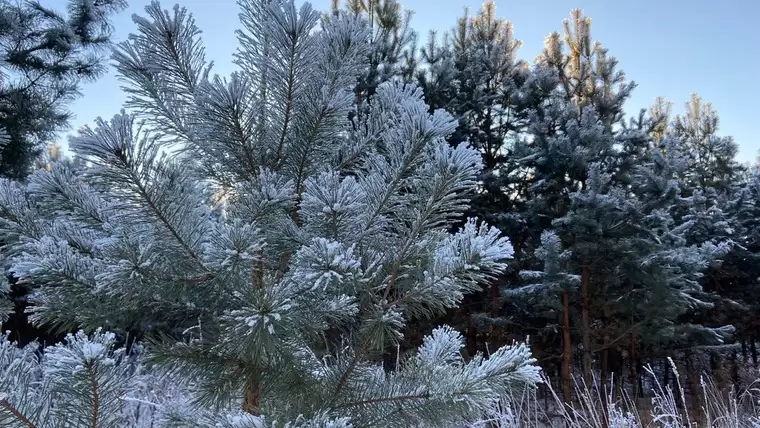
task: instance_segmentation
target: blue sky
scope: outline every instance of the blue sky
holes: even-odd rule
[[[572,8],[580,7],[593,19],[592,36],[609,48],[610,54],[617,57],[628,78],[639,84],[628,104],[628,114],[635,114],[639,108],[650,106],[657,96],[662,96],[674,103],[674,112],[679,113],[692,92],[696,92],[715,106],[721,118],[721,134],[734,136],[740,147],[740,161],[753,161],[760,151],[760,138],[753,129],[760,121],[760,87],[754,81],[760,66],[760,33],[753,24],[760,15],[760,2],[753,0],[573,0],[533,0],[529,1],[497,0],[497,14],[513,22],[516,37],[524,42],[519,56],[530,60],[541,52],[543,40],[550,32],[562,30],[562,20],[567,17]],[[236,0],[180,0],[180,4],[192,12],[202,32],[208,58],[215,61],[217,74],[227,74],[232,70],[231,59],[237,44],[233,31],[238,27]],[[74,114],[73,129],[92,122],[98,115],[108,119],[119,111],[125,98],[112,72],[96,82],[88,84],[83,88],[83,96],[70,107]],[[424,35],[431,29],[449,30],[466,7],[476,10],[482,5],[482,0],[405,0],[402,5],[415,12],[413,26]],[[131,17],[133,13],[142,14],[149,0],[129,0],[130,7],[115,19],[116,40],[120,41],[136,29]],[[327,10],[331,0],[315,0],[311,3],[319,10]],[[163,8],[170,9],[177,1],[161,1]]]

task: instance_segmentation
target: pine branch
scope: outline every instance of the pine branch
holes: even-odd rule
[[[28,428],[37,428],[35,424],[33,423],[27,418],[6,399],[2,398],[0,401],[0,407],[5,409],[21,423],[25,425]]]
[[[336,409],[357,407],[370,405],[387,403],[402,402],[416,400],[424,400],[430,398],[430,394],[407,395],[388,397],[377,398],[343,404],[335,407]]]
[[[364,354],[365,350],[364,345],[357,350],[356,354],[347,368],[343,373],[340,378],[337,386],[332,396],[333,401],[337,399],[340,393],[347,385],[349,377],[356,368]]]
[[[86,376],[90,379],[90,384],[92,395],[92,403],[91,428],[98,428],[98,421],[100,409],[100,396],[96,370],[92,361],[86,361],[85,366]]]
[[[291,60],[289,61],[288,76],[286,82],[287,87],[286,94],[284,117],[283,122],[275,158],[275,164],[279,166],[282,164],[283,160],[282,153],[291,119],[294,102],[293,98],[294,94],[293,94],[295,82],[294,64],[295,62],[293,58],[295,55],[296,40],[294,37],[291,47]]]
[[[158,208],[155,202],[146,189],[145,185],[135,173],[134,171],[130,169],[130,173],[133,181],[137,187],[139,193],[144,199],[158,220],[161,221],[175,239],[202,270],[208,272],[209,270],[202,262],[198,255],[196,253],[181,236],[177,230],[166,217]]]

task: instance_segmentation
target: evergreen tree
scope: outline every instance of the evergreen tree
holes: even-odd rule
[[[5,335],[0,336],[0,426],[12,428],[114,427],[136,426],[129,414],[130,407],[123,402],[125,395],[134,391],[139,378],[133,371],[133,356],[126,353],[124,348],[117,347],[115,334],[96,331],[90,338],[81,332],[68,335],[63,343],[47,347],[43,355],[39,356],[37,342],[20,348]]]
[[[738,152],[738,146],[731,137],[723,137],[716,134],[719,128],[719,117],[712,104],[704,102],[698,94],[692,94],[691,99],[685,104],[685,114],[676,116],[672,124],[671,132],[682,143],[682,150],[689,155],[689,167],[686,171],[683,178],[690,188],[699,189],[712,188],[721,193],[729,192],[741,175],[743,167],[735,160]]]
[[[380,84],[398,78],[409,81],[416,67],[416,50],[417,34],[410,25],[413,12],[406,9],[396,0],[345,0],[343,8],[354,16],[361,17],[368,21],[370,28],[370,36],[371,42],[368,54],[368,67],[361,73],[355,90],[357,98],[357,115],[363,114],[369,97],[373,95]],[[333,15],[339,12],[341,4],[340,0],[332,0]]]
[[[733,247],[733,251],[726,256],[722,267],[724,274],[720,281],[721,285],[720,294],[740,304],[738,311],[736,305],[730,306],[733,310],[729,312],[729,319],[737,328],[737,334],[741,347],[744,363],[748,364],[751,359],[755,367],[759,366],[757,344],[760,338],[760,318],[760,301],[757,297],[760,290],[760,174],[754,172],[743,182],[731,210],[737,229],[737,245]]]
[[[530,112],[544,101],[553,88],[551,81],[543,78],[540,71],[536,75],[527,63],[516,57],[521,43],[515,39],[512,24],[508,21],[497,17],[495,4],[489,0],[473,17],[467,13],[458,20],[457,26],[440,40],[432,33],[427,44],[422,50],[424,69],[417,74],[417,78],[432,106],[444,108],[459,120],[458,128],[448,139],[453,146],[466,141],[481,153],[485,167],[479,179],[479,190],[468,213],[499,227],[514,242],[522,243],[520,237],[525,233],[524,223],[509,215],[519,210],[521,193],[520,187],[524,180],[524,172],[516,161],[516,150],[528,125]],[[510,265],[507,274],[492,283],[487,293],[469,297],[459,312],[451,319],[467,331],[468,348],[472,353],[478,348],[484,349],[485,341],[497,346],[507,341],[506,328],[507,322],[503,312],[503,299],[500,293],[504,282],[517,280],[518,262],[523,250],[519,244],[516,249],[518,256]]]
[[[103,52],[110,42],[111,28],[109,22],[110,17],[127,6],[125,0],[68,0],[67,5],[67,16],[36,1],[1,0],[0,5],[0,94],[0,175],[11,178],[24,178],[29,173],[33,162],[55,135],[67,126],[71,116],[65,106],[78,95],[79,83],[97,78],[105,71]]]
[[[61,328],[108,329],[155,331],[150,358],[191,391],[193,405],[167,409],[166,426],[219,426],[240,408],[250,425],[331,426],[445,426],[476,419],[512,389],[537,382],[537,371],[525,345],[506,346],[466,361],[461,357],[462,337],[448,326],[435,329],[413,354],[396,359],[393,369],[384,371],[381,356],[399,343],[409,321],[436,315],[461,303],[462,297],[503,272],[513,248],[497,229],[469,220],[455,233],[447,231],[464,213],[483,165],[478,152],[466,145],[450,146],[446,140],[457,122],[444,111],[429,112],[420,89],[397,82],[379,85],[357,127],[347,123],[348,112],[355,107],[354,84],[367,67],[368,30],[364,22],[344,12],[323,19],[306,3],[242,0],[239,70],[228,79],[210,75],[197,29],[184,8],[164,12],[156,1],[146,8],[147,17],[135,17],[139,32],[121,45],[114,56],[135,114],[123,113],[84,130],[69,143],[74,153],[91,164],[76,174],[62,162],[36,172],[25,185],[4,180],[0,189],[0,214],[5,232],[17,238],[5,249],[13,256],[10,271],[24,282],[39,285],[34,297],[33,320]]]
[[[700,282],[712,304],[704,310],[691,314],[687,321],[697,326],[689,337],[684,337],[680,346],[690,349],[688,357],[696,359],[699,354],[709,354],[713,366],[719,366],[723,349],[713,347],[706,352],[699,351],[703,345],[731,344],[725,340],[717,343],[702,332],[702,328],[718,327],[739,321],[733,315],[743,311],[740,304],[732,295],[742,287],[740,278],[744,275],[736,270],[745,256],[742,249],[743,233],[737,215],[741,183],[745,176],[744,168],[735,160],[738,147],[732,138],[718,135],[719,117],[712,105],[703,101],[695,93],[686,105],[685,114],[676,116],[667,132],[678,141],[681,151],[687,155],[687,161],[681,175],[684,198],[672,207],[675,215],[692,225],[686,237],[690,243],[697,245],[702,243],[727,244],[729,251],[711,265]],[[696,394],[700,390],[696,381],[690,386]],[[689,362],[695,372],[702,370],[695,363]],[[695,379],[699,373],[693,373]]]

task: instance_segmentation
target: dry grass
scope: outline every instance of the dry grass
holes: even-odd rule
[[[549,427],[584,428],[760,428],[760,380],[755,380],[740,391],[720,389],[712,380],[702,379],[700,404],[697,409],[686,398],[677,369],[672,371],[676,374],[677,393],[670,387],[661,385],[652,369],[648,368],[646,373],[654,379],[653,397],[634,400],[624,392],[604,394],[596,381],[592,386],[578,380],[575,385],[575,403],[568,405],[546,381],[550,396],[548,406],[543,400],[539,401],[534,392],[528,391],[518,396],[509,397],[491,414],[485,415],[480,422],[470,425],[471,428],[545,428]]]

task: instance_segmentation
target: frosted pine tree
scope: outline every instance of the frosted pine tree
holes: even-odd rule
[[[483,159],[484,168],[479,178],[478,192],[467,213],[498,227],[516,243],[526,233],[524,220],[518,216],[522,203],[522,185],[525,181],[526,170],[518,163],[517,146],[521,145],[531,112],[545,101],[553,86],[543,79],[543,71],[532,70],[528,63],[517,58],[518,50],[522,43],[515,38],[512,23],[499,17],[494,1],[487,1],[475,14],[467,12],[457,20],[456,28],[440,37],[431,32],[428,42],[421,51],[423,66],[417,74],[417,79],[431,105],[444,108],[458,119],[457,129],[448,139],[453,146],[466,141],[479,151]],[[505,284],[517,282],[523,248],[517,245],[515,258],[511,261],[505,274],[491,283],[487,292],[468,296],[461,310],[452,313],[449,319],[467,331],[468,351],[501,345],[509,340],[509,311],[505,310],[501,292]]]
[[[738,145],[731,137],[718,135],[720,120],[717,112],[712,104],[703,100],[698,94],[692,94],[691,99],[685,105],[685,113],[674,118],[670,131],[680,142],[683,151],[688,155],[689,163],[688,167],[684,172],[684,179],[690,187],[702,189],[710,187],[721,193],[731,190],[736,184],[744,169],[736,160]]]
[[[464,212],[482,166],[479,153],[463,144],[451,148],[444,138],[455,129],[455,121],[441,110],[430,113],[419,89],[396,82],[380,85],[358,127],[348,125],[348,113],[354,106],[354,84],[366,65],[369,33],[365,23],[343,12],[323,19],[307,4],[298,9],[291,1],[242,0],[238,70],[228,78],[212,77],[193,18],[182,8],[164,12],[156,1],[146,8],[147,16],[134,16],[139,32],[120,45],[114,57],[129,98],[127,111],[82,130],[69,146],[89,166],[75,173],[63,162],[35,173],[26,186],[6,181],[0,187],[0,212],[4,232],[16,238],[5,249],[12,257],[11,273],[35,286],[33,320],[62,328],[134,330],[152,334],[150,361],[188,389],[193,400],[164,407],[165,426],[357,426],[447,426],[475,418],[513,389],[537,382],[537,370],[525,345],[507,346],[465,361],[460,354],[462,336],[448,327],[435,328],[418,350],[386,371],[378,358],[402,339],[409,320],[439,314],[503,271],[513,249],[498,230],[468,220],[455,234],[447,230]]]
[[[355,91],[357,99],[356,113],[359,117],[365,113],[368,98],[375,94],[379,85],[396,78],[402,78],[409,81],[416,67],[416,60],[415,55],[417,34],[410,25],[413,14],[411,10],[405,9],[398,0],[331,0],[333,15],[344,9],[353,16],[363,18],[368,22],[371,42],[368,52],[368,64],[359,76]]]
[[[0,426],[12,428],[119,427],[130,426],[130,422],[136,420],[129,414],[134,408],[125,404],[124,397],[134,390],[138,377],[132,356],[116,345],[116,334],[97,331],[89,337],[81,332],[67,335],[63,343],[48,347],[42,355],[37,352],[39,344],[34,342],[20,349],[7,335],[0,336]]]

